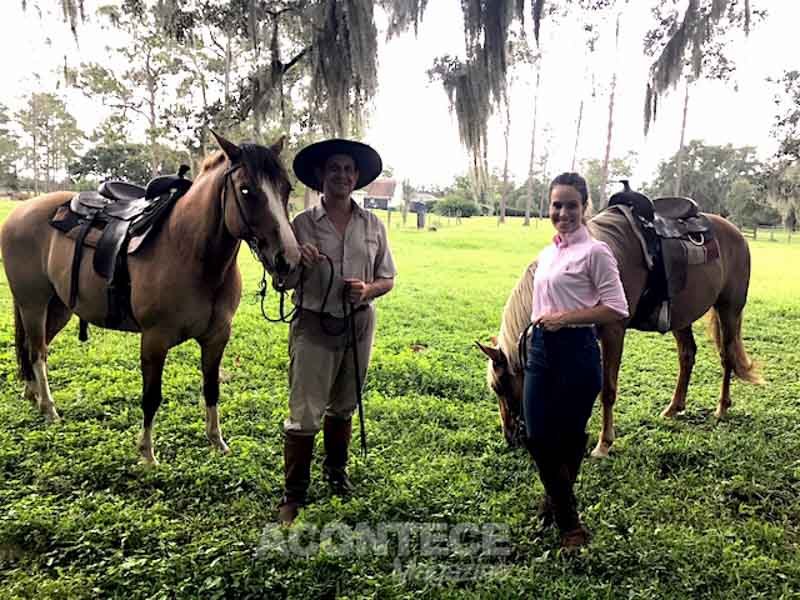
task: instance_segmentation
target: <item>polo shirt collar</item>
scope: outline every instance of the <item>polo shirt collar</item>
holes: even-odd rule
[[[582,224],[575,231],[564,234],[559,233],[554,236],[553,242],[557,247],[562,248],[578,244],[587,241],[589,238],[588,228]]]

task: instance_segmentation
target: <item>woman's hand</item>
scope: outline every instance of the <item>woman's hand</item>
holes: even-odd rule
[[[565,312],[559,312],[557,313],[553,313],[541,316],[534,322],[534,327],[542,326],[546,331],[553,332],[557,331],[570,324],[566,317],[567,313]]]

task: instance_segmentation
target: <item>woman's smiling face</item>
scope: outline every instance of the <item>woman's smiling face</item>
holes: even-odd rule
[[[575,188],[569,185],[562,185],[560,184],[553,187],[550,194],[549,216],[557,232],[563,234],[571,233],[577,230],[582,223],[583,214],[585,209],[580,192]]]

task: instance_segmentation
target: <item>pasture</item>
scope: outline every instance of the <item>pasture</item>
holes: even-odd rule
[[[330,496],[321,479],[319,459],[312,471],[311,505],[297,522],[309,531],[337,522],[348,528],[384,523],[499,524],[507,528],[507,551],[501,557],[438,555],[413,542],[408,553],[342,551],[344,544],[323,543],[305,556],[263,547],[263,529],[273,522],[282,484],[281,425],[286,412],[287,378],[286,326],[265,323],[254,297],[262,270],[245,250],[240,255],[246,290],[224,360],[220,408],[222,431],[233,453],[222,457],[208,446],[204,432],[198,348],[191,342],[170,351],[164,378],[164,402],[156,418],[155,439],[160,466],[149,469],[138,463],[135,441],[141,427],[138,337],[91,328],[89,343],[80,344],[74,319],[50,347],[50,381],[62,422],[49,427],[22,397],[14,360],[12,303],[4,275],[0,280],[0,597],[307,598],[573,597],[578,598],[786,598],[800,595],[800,303],[800,244],[750,240],[754,268],[743,331],[747,350],[760,364],[766,385],[733,384],[730,416],[719,424],[712,418],[721,383],[720,363],[700,321],[696,325],[698,354],[685,414],[669,422],[658,416],[670,399],[678,370],[673,337],[632,332],[626,342],[616,414],[618,436],[608,461],[586,460],[576,489],[584,518],[595,537],[590,547],[574,558],[559,556],[555,531],[540,529],[533,515],[542,488],[525,452],[508,450],[501,434],[495,399],[485,388],[485,360],[472,341],[496,334],[504,300],[524,267],[552,235],[548,222],[524,229],[517,218],[498,228],[493,218],[465,219],[457,226],[441,218],[438,231],[414,230],[397,226],[400,216],[393,216],[390,238],[399,272],[395,291],[379,301],[377,341],[365,397],[370,454],[365,460],[353,452],[350,468],[358,495],[347,503]],[[589,427],[593,444],[600,424],[598,404]],[[8,214],[12,203],[0,201],[0,220]]]

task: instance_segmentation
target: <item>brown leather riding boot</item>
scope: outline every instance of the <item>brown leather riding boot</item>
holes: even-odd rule
[[[577,509],[577,505],[573,490],[573,477],[576,453],[573,447],[564,447],[559,444],[536,444],[531,447],[547,497],[551,498],[552,514],[561,534],[561,548],[570,551],[588,542],[588,532],[580,521]]]
[[[278,519],[283,524],[290,525],[296,518],[300,508],[305,504],[308,489],[310,482],[310,470],[314,445],[314,435],[301,435],[286,431],[284,439],[284,470],[285,474],[284,493],[278,507]]]
[[[352,432],[352,420],[329,416],[325,416],[323,428],[325,456],[323,467],[324,478],[327,480],[334,495],[348,496],[353,493],[354,487],[349,479],[346,469],[349,455],[349,449]]]

